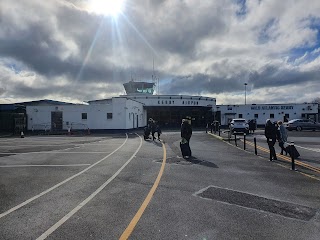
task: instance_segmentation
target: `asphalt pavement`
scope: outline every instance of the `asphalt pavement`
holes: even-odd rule
[[[252,135],[246,137],[246,149],[244,149],[243,136],[238,136],[237,143],[223,140],[224,136],[220,136],[202,131],[195,131],[190,142],[193,156],[189,159],[182,158],[179,146],[180,138],[179,132],[162,132],[161,141],[143,140],[141,133],[96,135],[76,137],[71,136],[27,136],[23,138],[0,138],[0,239],[320,239],[320,176],[316,170],[319,158],[314,150],[320,147],[316,136],[289,136],[295,138],[295,144],[309,149],[301,149],[301,161],[312,168],[297,164],[296,171],[291,170],[291,163],[284,158],[270,162],[263,137],[259,131]],[[251,143],[255,137],[259,147],[257,156]]]

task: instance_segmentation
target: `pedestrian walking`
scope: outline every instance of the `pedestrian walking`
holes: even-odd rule
[[[183,119],[182,121],[181,128],[181,138],[180,146],[182,154],[183,157],[187,158],[191,157],[192,154],[190,146],[190,141],[192,134],[192,129],[191,124],[187,119]]]
[[[159,142],[160,140],[160,136],[162,132],[160,127],[158,123],[156,126],[156,129],[157,135]]]
[[[268,146],[270,151],[270,161],[275,160],[277,160],[277,158],[274,146],[277,138],[277,127],[275,123],[272,123],[270,119],[267,119],[265,129],[265,136],[267,139]]]
[[[287,154],[287,152],[284,146],[287,142],[288,134],[287,136],[287,131],[283,124],[283,123],[280,119],[278,122],[278,138],[279,146],[281,149],[280,155],[281,154],[282,156],[284,151],[285,153],[286,156]]]

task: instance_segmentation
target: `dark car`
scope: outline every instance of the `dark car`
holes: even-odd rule
[[[318,123],[310,119],[294,119],[284,124],[287,130],[291,131],[294,130],[298,131],[307,130],[320,130],[320,123]]]

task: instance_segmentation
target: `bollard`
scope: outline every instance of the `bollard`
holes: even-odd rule
[[[238,146],[237,143],[237,137],[236,133],[234,133],[235,139],[235,145]]]
[[[246,133],[244,133],[244,150],[246,150]]]
[[[229,129],[228,136],[228,141],[230,144],[231,133]]]
[[[221,134],[221,130],[219,125],[219,137]]]
[[[254,137],[254,143],[255,155],[257,155],[257,146],[256,137]]]
[[[208,123],[206,126],[206,133],[208,133]]]
[[[289,148],[290,152],[291,150],[291,155],[289,151],[289,153],[291,156],[291,168],[294,172],[296,170],[295,167],[294,150],[293,152],[294,142],[292,142],[288,145],[290,145]]]

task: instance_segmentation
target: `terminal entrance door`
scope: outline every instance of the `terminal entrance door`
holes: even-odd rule
[[[63,126],[63,119],[62,115],[63,116],[61,111],[57,111],[55,112],[51,112],[51,128],[53,131],[58,130],[62,130]]]
[[[165,106],[161,107],[146,107],[147,111],[147,119],[151,118],[155,120],[162,128],[181,128],[182,119],[184,119],[188,116],[192,118],[192,127],[201,128],[205,128],[207,123],[212,122],[213,116],[212,107],[198,107],[194,106],[194,107],[190,106],[186,107],[181,106],[177,107],[170,107]]]

